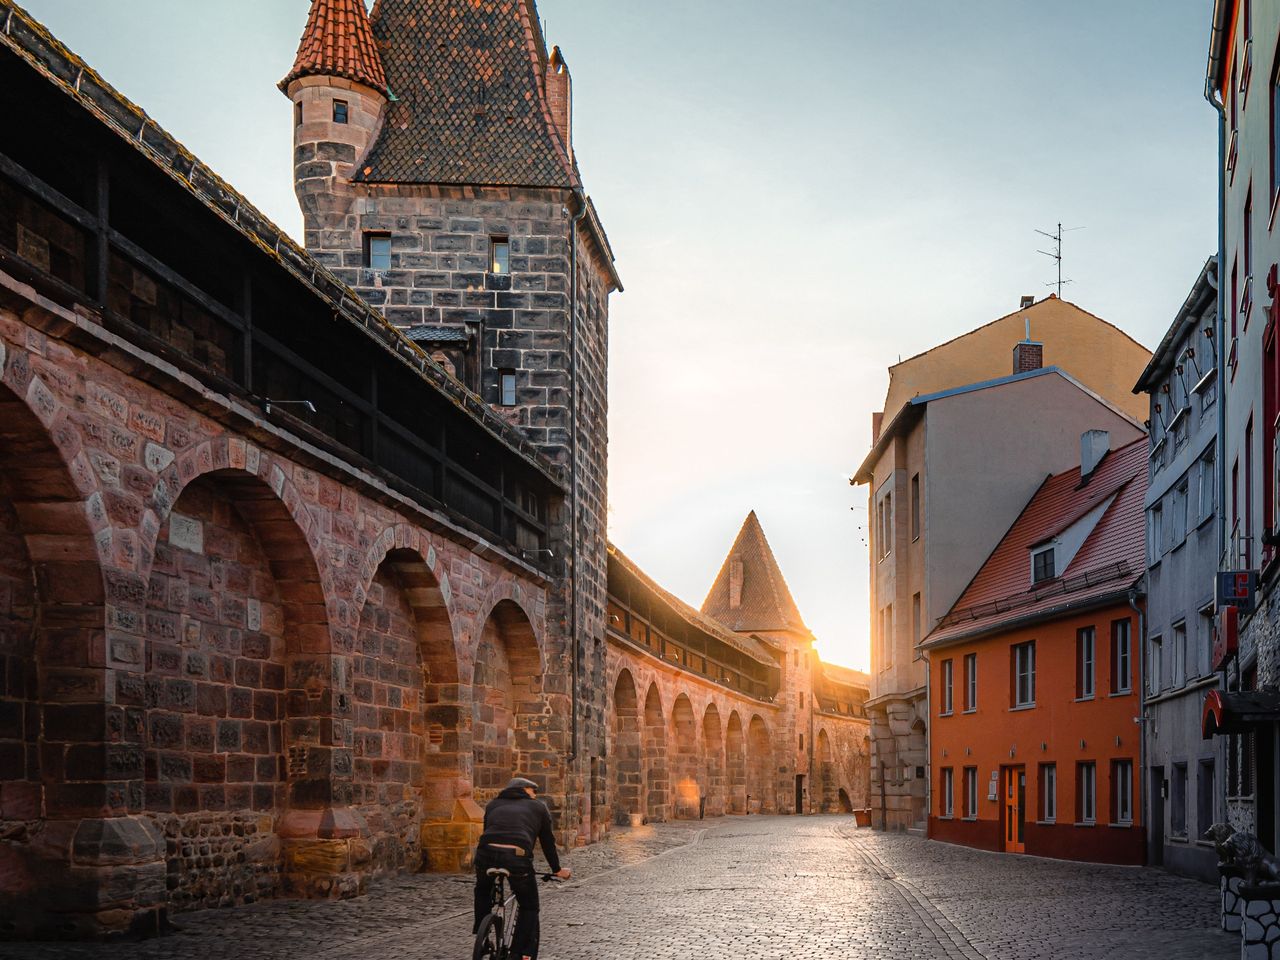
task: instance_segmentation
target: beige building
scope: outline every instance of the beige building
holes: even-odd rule
[[[946,614],[1044,478],[1080,462],[1080,436],[1090,430],[1108,430],[1114,449],[1144,435],[1144,425],[1128,411],[1134,404],[1125,387],[1142,370],[1151,355],[1116,328],[1068,304],[1051,299],[892,367],[886,410],[892,415],[874,414],[874,446],[850,482],[869,487],[871,652],[872,794],[873,824],[889,829],[923,829],[926,814],[927,696],[925,669],[917,643]],[[1073,371],[1042,365],[1041,357],[1068,356],[1107,392],[1095,392]],[[1120,354],[1131,355],[1131,369],[1113,370]],[[1021,341],[1029,324],[1046,342]],[[960,374],[953,373],[946,359],[953,354]],[[957,376],[977,376],[977,382],[956,383]],[[1002,359],[1003,369],[994,370],[991,357]]]

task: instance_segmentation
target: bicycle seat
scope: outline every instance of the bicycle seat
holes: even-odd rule
[[[510,874],[509,870],[502,868],[490,868],[485,872],[489,876],[500,876],[509,878]]]

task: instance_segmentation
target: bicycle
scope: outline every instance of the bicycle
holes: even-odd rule
[[[474,941],[472,960],[515,960],[509,952],[518,916],[518,905],[514,892],[508,895],[505,891],[505,881],[510,878],[510,871],[504,868],[489,868],[485,873],[495,878],[491,911],[482,920]],[[541,881],[545,883],[555,879],[554,874],[541,874]]]

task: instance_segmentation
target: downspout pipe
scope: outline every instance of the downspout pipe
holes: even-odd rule
[[[1139,769],[1137,773],[1139,797],[1139,808],[1143,813],[1143,818],[1146,824],[1144,834],[1149,837],[1152,833],[1147,793],[1147,784],[1148,774],[1146,761],[1147,749],[1147,726],[1149,719],[1146,711],[1145,700],[1147,695],[1146,626],[1145,603],[1139,604],[1139,599],[1143,594],[1136,585],[1128,592],[1128,604],[1137,615],[1139,644],[1139,665],[1138,692],[1139,714],[1135,721],[1139,727]],[[1148,844],[1143,844],[1144,864],[1148,861]]]
[[[1218,127],[1218,222],[1216,304],[1215,328],[1218,383],[1216,457],[1218,490],[1217,504],[1220,568],[1226,557],[1228,546],[1228,535],[1226,519],[1227,475],[1224,441],[1227,420],[1228,382],[1226,363],[1229,346],[1225,341],[1224,269],[1225,259],[1226,172],[1225,167],[1227,145],[1225,104],[1216,98],[1213,78],[1209,75],[1206,79],[1204,95],[1217,114]]]
[[[578,408],[579,404],[578,375],[579,358],[578,347],[578,230],[588,211],[586,196],[581,190],[574,190],[574,196],[579,208],[571,220],[570,241],[570,430],[571,444],[570,461],[570,569],[571,701],[571,746],[568,761],[575,762],[579,753],[579,676],[580,642],[578,624],[578,548],[579,481]]]

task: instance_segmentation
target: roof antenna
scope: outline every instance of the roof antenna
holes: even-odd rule
[[[1054,260],[1057,266],[1057,280],[1044,284],[1051,287],[1056,286],[1058,299],[1062,299],[1062,288],[1064,284],[1068,284],[1074,281],[1062,278],[1062,265],[1063,259],[1062,246],[1064,233],[1084,229],[1084,227],[1076,227],[1064,229],[1059,221],[1056,234],[1037,229],[1036,232],[1054,241],[1055,245],[1053,252],[1038,250],[1038,252]]]

